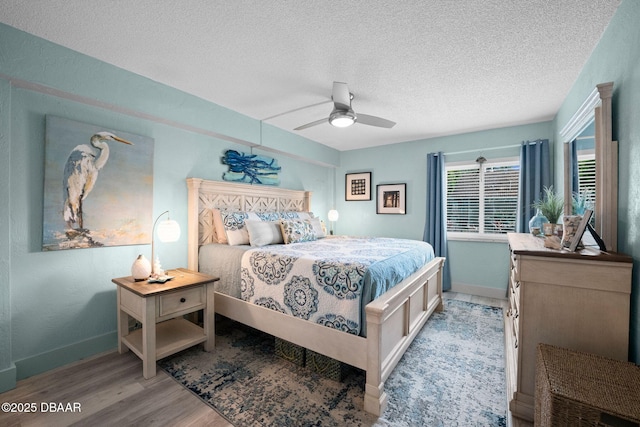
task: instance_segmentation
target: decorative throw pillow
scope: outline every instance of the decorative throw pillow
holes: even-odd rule
[[[262,221],[246,220],[245,225],[247,229],[251,246],[262,246],[274,244],[280,244],[284,243],[279,221]]]
[[[280,225],[282,232],[284,243],[287,244],[316,240],[316,234],[312,226],[309,222],[302,220],[281,220]]]
[[[326,237],[326,233],[322,223],[320,219],[318,218],[311,218],[307,220],[305,220],[309,223],[310,223],[315,233],[316,237],[318,239]]]
[[[260,220],[253,212],[243,212],[223,211],[221,214],[222,219],[228,244],[231,245],[249,245],[250,241],[247,229],[244,222],[248,219]]]
[[[266,212],[255,212],[260,221],[274,221],[278,222],[281,217],[280,212],[270,211]]]
[[[298,219],[305,220],[310,219],[314,217],[313,213],[309,212],[299,211],[280,211],[279,214],[280,218],[286,220]]]

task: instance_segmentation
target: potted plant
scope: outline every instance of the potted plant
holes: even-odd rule
[[[593,193],[588,190],[583,190],[581,193],[574,192],[572,196],[572,215],[583,215],[586,209],[590,209],[593,210],[593,203],[594,197]]]
[[[544,187],[543,190],[544,195],[542,199],[536,201],[531,205],[535,209],[539,209],[541,213],[545,216],[550,223],[554,225],[558,223],[558,221],[563,213],[564,205],[564,201],[562,196],[558,194],[553,190],[553,186],[548,187]]]

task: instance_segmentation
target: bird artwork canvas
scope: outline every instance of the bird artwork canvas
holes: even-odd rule
[[[153,156],[154,142],[152,138],[48,115],[46,121],[44,203],[43,222],[43,242],[42,247],[44,251],[141,244],[149,244],[151,240],[153,195]]]

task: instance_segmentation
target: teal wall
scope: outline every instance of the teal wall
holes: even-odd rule
[[[426,215],[426,160],[428,152],[445,152],[446,162],[463,161],[473,161],[480,155],[490,160],[519,156],[519,145],[522,141],[540,139],[553,139],[552,122],[543,122],[534,124],[483,131],[343,152],[341,156],[341,164],[336,173],[336,207],[341,216],[335,226],[336,232],[360,235],[385,236],[422,239]],[[482,288],[489,288],[489,295],[504,296],[507,288],[508,276],[508,246],[505,240],[501,242],[449,241],[449,260],[453,286],[478,287],[477,294],[486,293]],[[407,183],[407,215],[376,215],[376,184]],[[345,173],[363,172],[372,171],[372,201],[344,201]]]
[[[114,349],[116,345],[116,293],[111,278],[129,275],[131,264],[140,252],[150,257],[150,245],[141,245],[49,252],[41,252],[43,199],[45,116],[51,114],[127,132],[148,136],[154,139],[154,217],[168,209],[182,227],[182,236],[178,242],[155,247],[165,268],[186,266],[187,240],[186,177],[197,177],[219,180],[226,169],[220,160],[224,150],[231,148],[276,157],[282,167],[281,187],[313,191],[312,210],[322,217],[326,216],[335,166],[340,162],[338,151],[267,125],[263,126],[256,120],[0,24],[0,201],[0,305],[0,391],[14,387],[18,380],[97,353]]]
[[[640,254],[640,28],[640,2],[633,0],[624,0],[620,6],[602,37],[562,105],[555,119],[555,138],[559,140],[559,132],[598,83],[614,82],[614,90],[612,102],[613,139],[618,141],[619,148],[618,159],[619,168],[618,215],[618,251],[633,256],[634,262],[631,325],[631,340],[630,359],[640,364],[640,276],[639,272]],[[561,165],[562,159],[561,146],[556,146],[557,164]],[[556,173],[556,182],[562,182],[562,177]]]

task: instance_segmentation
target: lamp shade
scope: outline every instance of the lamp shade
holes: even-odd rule
[[[160,222],[157,228],[157,236],[161,242],[173,242],[177,241],[180,237],[181,233],[180,227],[177,221],[168,219]]]
[[[338,220],[339,218],[339,214],[337,210],[333,209],[329,211],[327,216],[329,221],[333,222]]]

